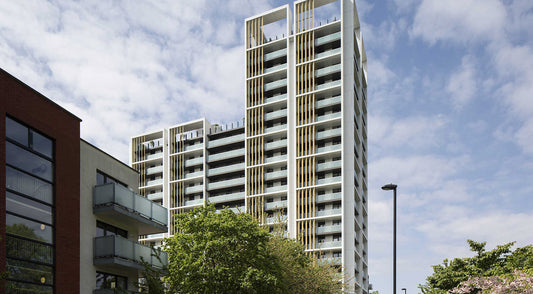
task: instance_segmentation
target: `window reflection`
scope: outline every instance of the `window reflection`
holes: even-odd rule
[[[23,194],[35,199],[51,204],[53,204],[52,189],[52,185],[8,166],[6,166],[6,188],[13,191]]]
[[[53,156],[53,145],[52,140],[49,139],[36,132],[32,131],[31,130],[32,140],[32,149],[50,158],[54,157]]]
[[[19,168],[32,174],[49,181],[53,181],[53,170],[51,162],[41,157],[19,147],[9,142],[6,142],[6,162],[11,165]]]
[[[15,235],[38,241],[53,244],[52,231],[52,227],[46,224],[37,222],[27,219],[23,218],[7,213],[6,216],[6,233]]]
[[[11,119],[8,117],[6,117],[6,137],[15,141],[25,146],[29,146],[28,128]]]
[[[34,220],[49,224],[52,224],[52,210],[51,206],[46,205],[12,193],[6,191],[6,207],[7,211],[15,213],[21,215],[23,215]]]

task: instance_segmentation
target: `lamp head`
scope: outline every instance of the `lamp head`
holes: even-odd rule
[[[385,190],[395,190],[397,187],[397,185],[390,183],[392,184],[389,184],[382,186],[382,189]]]

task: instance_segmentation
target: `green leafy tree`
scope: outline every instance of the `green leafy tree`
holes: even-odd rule
[[[165,240],[165,249],[169,254],[168,274],[164,279],[168,284],[170,293],[336,293],[348,293],[347,284],[336,268],[320,262],[304,252],[304,247],[295,241],[283,237],[279,227],[272,235],[252,220],[251,216],[243,213],[237,214],[228,209],[216,213],[214,206],[198,208],[189,213],[179,215],[176,224],[180,232]]]
[[[477,254],[473,257],[469,258],[455,258],[452,260],[445,259],[441,265],[433,266],[434,273],[426,279],[427,283],[418,286],[424,294],[437,294],[446,293],[455,288],[462,282],[475,277],[484,277],[499,276],[513,273],[515,269],[529,269],[533,268],[533,247],[529,246],[518,248],[513,252],[511,249],[515,242],[499,245],[495,249],[488,251],[485,250],[486,242],[476,242],[468,239],[469,249]]]
[[[206,208],[198,208],[189,213],[181,214],[177,217],[176,225],[180,232],[165,240],[165,246],[169,256],[169,274],[166,279],[170,287],[170,292],[187,293],[282,293],[283,289],[282,280],[283,273],[279,270],[277,258],[267,250],[269,234],[252,221],[251,216],[246,214],[236,214],[228,209],[217,213],[213,205]]]
[[[165,294],[169,293],[168,290],[163,281],[165,276],[168,271],[168,267],[164,265],[162,268],[153,267],[153,265],[142,259],[142,263],[144,267],[142,274],[142,278],[138,285],[141,293],[154,294]],[[152,257],[158,260],[159,264],[163,264],[161,257],[162,248],[156,248],[152,246],[151,248],[152,252],[151,253]]]

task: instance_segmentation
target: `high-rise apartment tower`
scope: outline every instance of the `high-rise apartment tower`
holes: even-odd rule
[[[227,206],[237,211],[249,213],[262,225],[269,226],[280,221],[286,224],[287,235],[305,244],[307,251],[344,270],[355,282],[356,293],[368,293],[367,141],[366,58],[356,6],[353,0],[306,0],[294,2],[294,12],[286,5],[249,18],[245,20],[245,51],[246,69],[245,114],[242,122],[224,126],[212,125],[205,119],[183,123],[169,128],[133,137],[131,143],[131,166],[140,172],[139,190],[141,194],[161,203],[169,209],[169,235],[174,233],[174,215],[188,211],[197,206],[213,203],[219,208]],[[164,234],[143,236],[146,242],[158,242]]]

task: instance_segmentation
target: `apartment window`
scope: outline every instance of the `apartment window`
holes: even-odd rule
[[[6,117],[6,141],[5,145],[6,155],[5,177],[6,185],[6,267],[10,277],[6,280],[6,284],[15,294],[21,291],[36,293],[52,293],[54,285],[54,194],[54,144],[53,140],[31,128],[11,118]]]
[[[100,272],[96,272],[96,288],[97,290],[104,289],[108,289],[127,290],[127,279],[126,277],[117,275]]]
[[[96,175],[97,181],[97,185],[101,185],[109,183],[115,183],[125,187],[129,187],[127,185],[120,181],[119,181],[112,177],[98,170],[97,171]]]
[[[97,225],[96,234],[97,237],[110,236],[120,236],[126,238],[128,237],[128,233],[127,231],[108,224],[103,222],[97,221]]]

